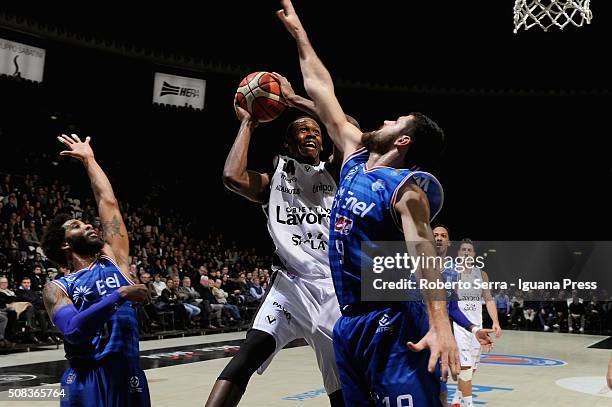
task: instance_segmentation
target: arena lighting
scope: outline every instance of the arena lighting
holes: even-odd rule
[[[582,255],[582,252],[578,251],[574,251],[576,252],[573,252],[573,254],[578,256]]]
[[[488,252],[492,253],[496,253],[496,249],[488,249]]]

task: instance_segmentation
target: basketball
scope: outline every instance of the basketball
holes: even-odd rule
[[[279,81],[268,72],[254,72],[242,79],[235,95],[235,104],[240,107],[246,110],[259,122],[268,122],[273,120],[279,116],[285,109],[285,102],[282,95]]]

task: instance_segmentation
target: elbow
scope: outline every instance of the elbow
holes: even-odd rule
[[[228,171],[224,171],[222,178],[223,185],[229,190],[231,191],[235,191],[239,190],[240,182],[239,183],[239,178],[233,173]]]
[[[78,330],[74,330],[67,332],[63,333],[64,339],[64,341],[73,345],[78,345],[82,344],[86,342],[91,338],[86,337],[83,333]]]
[[[119,204],[117,200],[114,195],[110,194],[112,195],[106,196],[104,196],[100,197],[99,204],[100,205],[108,208],[115,209],[119,210]]]

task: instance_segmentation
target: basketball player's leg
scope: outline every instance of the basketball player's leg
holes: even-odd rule
[[[252,326],[248,332],[245,342],[220,375],[212,389],[205,407],[230,407],[237,406],[246,388],[251,377],[256,371],[263,372],[275,354],[295,337],[292,326],[290,326],[283,310],[279,308],[278,304],[285,303],[287,297],[281,292],[284,288],[283,281],[277,273],[260,307],[254,318]]]
[[[252,375],[268,358],[274,354],[276,347],[276,342],[273,336],[266,332],[255,329],[248,330],[245,342],[241,345],[240,349],[223,370],[214,385],[205,406],[208,407],[229,407],[237,406],[245,390]]]
[[[301,331],[306,341],[314,350],[322,376],[325,390],[329,397],[331,407],[344,407],[344,403],[336,361],[333,342],[333,331],[335,323],[341,316],[339,307],[331,279],[329,281],[305,282],[301,289],[302,294],[300,302],[306,309],[296,314],[296,324],[301,327]],[[308,285],[313,284],[318,287],[320,296],[316,297],[307,294],[318,291],[308,289]],[[305,317],[309,319],[301,323],[300,317]],[[313,332],[311,327],[315,326],[315,320],[317,329]]]
[[[454,331],[455,337],[459,351],[461,366],[461,370],[458,376],[458,386],[451,403],[451,407],[461,406],[461,399],[467,404],[472,402],[472,391],[471,380],[473,372],[474,363],[472,334],[459,327],[455,326]]]

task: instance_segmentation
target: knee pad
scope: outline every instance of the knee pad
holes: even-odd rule
[[[245,342],[241,345],[240,349],[224,369],[217,380],[226,380],[231,382],[240,387],[244,391],[252,375],[274,352],[276,348],[276,343],[273,337],[269,334],[265,332],[257,330],[250,330],[247,334]]]
[[[468,368],[470,369],[461,370],[458,376],[458,379],[463,381],[466,382],[471,381],[473,376],[473,370],[472,368]]]

